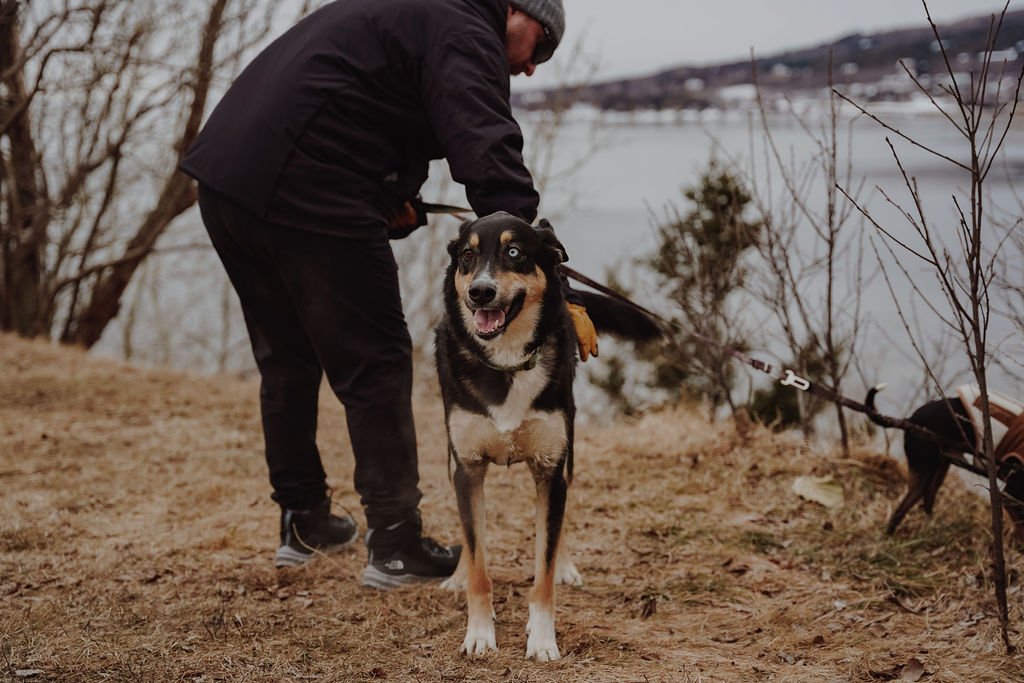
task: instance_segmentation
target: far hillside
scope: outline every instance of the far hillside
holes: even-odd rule
[[[854,33],[822,45],[797,49],[770,56],[754,55],[758,83],[767,90],[790,92],[817,90],[828,87],[831,79],[839,87],[860,86],[857,91],[870,99],[900,100],[910,96],[914,88],[900,62],[927,85],[931,74],[941,76],[948,73],[945,61],[947,57],[954,72],[966,75],[980,66],[980,58],[992,25],[992,15],[986,14],[938,27],[943,40],[945,56],[923,16],[920,26],[870,34]],[[750,59],[723,64],[678,66],[653,74],[565,88],[517,93],[515,105],[530,109],[562,108],[567,102],[590,105],[603,110],[662,109],[699,109],[723,105],[729,88],[753,83],[754,70]],[[1021,69],[1021,56],[1024,52],[1024,10],[1007,11],[994,46],[997,53],[995,64],[1006,62],[1006,76],[1015,81]]]

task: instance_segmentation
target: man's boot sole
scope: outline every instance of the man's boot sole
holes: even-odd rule
[[[287,545],[280,546],[275,553],[274,564],[275,568],[284,568],[300,566],[307,563],[318,555],[335,553],[349,547],[354,543],[358,536],[358,531],[352,538],[344,543],[309,552],[300,552]]]
[[[371,565],[367,565],[363,570],[361,584],[365,586],[381,590],[389,590],[404,586],[443,581],[449,576],[423,576],[412,574],[391,575],[384,572]]]

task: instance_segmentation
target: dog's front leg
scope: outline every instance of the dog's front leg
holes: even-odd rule
[[[465,544],[461,559],[465,560],[468,620],[467,629],[461,651],[471,656],[482,655],[489,650],[496,650],[491,581],[487,573],[485,544],[486,522],[484,503],[484,480],[487,467],[485,463],[464,464],[458,463],[453,477]]]
[[[564,464],[553,467],[531,465],[536,485],[537,496],[535,524],[536,538],[535,577],[530,599],[527,629],[528,638],[526,657],[538,661],[553,661],[560,658],[556,637],[554,619],[555,566],[558,554],[568,486],[563,474]]]

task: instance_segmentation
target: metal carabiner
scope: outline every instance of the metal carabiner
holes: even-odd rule
[[[806,391],[809,389],[810,384],[809,380],[800,377],[792,371],[787,369],[786,371],[786,377],[779,382],[785,386],[793,386],[799,390]]]

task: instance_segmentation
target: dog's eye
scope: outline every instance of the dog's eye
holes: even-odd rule
[[[472,262],[475,257],[475,252],[471,249],[464,249],[460,255],[460,259],[464,264],[468,264]]]
[[[516,259],[520,257],[522,253],[518,247],[514,246],[510,246],[507,250],[507,256],[512,259]]]

